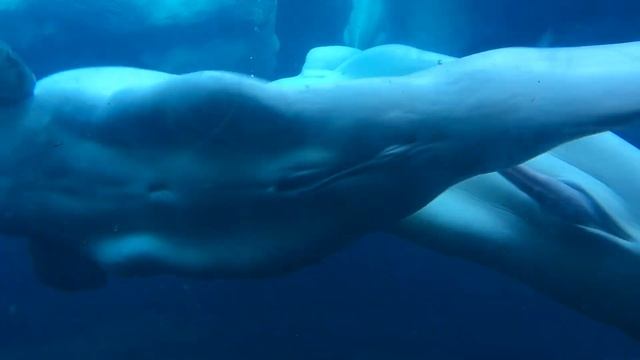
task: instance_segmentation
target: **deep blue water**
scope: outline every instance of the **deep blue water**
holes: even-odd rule
[[[0,360],[137,359],[368,359],[640,359],[640,344],[607,326],[601,325],[547,299],[517,282],[476,265],[439,255],[395,238],[373,235],[315,266],[284,277],[266,280],[218,281],[205,282],[168,278],[113,280],[107,289],[79,294],[65,294],[42,287],[33,277],[23,241],[10,239],[0,244]],[[464,16],[453,16],[445,24],[467,35],[463,41],[432,49],[458,55],[501,46],[534,45],[550,30],[553,46],[640,40],[640,4],[630,1],[554,1],[520,2],[495,0],[472,6],[473,12]],[[124,34],[77,30],[72,18],[64,23],[75,36],[33,46],[16,46],[39,75],[79,66],[118,64],[139,66],[131,56],[141,43],[154,48],[226,34],[242,39],[253,30],[235,23],[198,24],[187,27],[146,29]],[[349,8],[345,0],[280,0],[276,30],[281,43],[274,70],[266,70],[251,63],[231,63],[230,68],[275,78],[295,73],[303,63],[305,51],[314,46],[340,43]],[[406,23],[411,1],[398,1],[392,17],[390,40],[428,48],[429,40]],[[0,24],[0,38],[17,39],[24,23],[15,18],[13,23]],[[628,130],[629,139],[640,139],[640,131]]]
[[[515,282],[480,267],[434,254],[396,239],[372,236],[321,264],[283,278],[257,281],[186,281],[167,278],[113,281],[107,289],[85,294],[65,295],[43,288],[34,282],[20,246],[3,246],[3,280],[0,299],[2,332],[0,347],[4,359],[256,359],[461,359],[465,358],[496,359],[634,359],[640,357],[640,346],[616,331],[593,322],[552,302]]]

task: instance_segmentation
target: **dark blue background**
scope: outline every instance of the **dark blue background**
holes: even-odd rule
[[[640,359],[640,346],[616,331],[593,322],[546,299],[508,279],[477,266],[431,253],[413,245],[381,236],[370,236],[349,250],[329,259],[322,264],[283,278],[257,281],[184,281],[168,278],[114,281],[108,289],[77,295],[64,295],[38,286],[29,271],[28,260],[17,242],[3,248],[2,278],[7,279],[0,288],[0,331],[0,359],[296,359],[386,359],[421,360],[426,358],[447,359]]]
[[[70,296],[41,287],[33,278],[23,242],[18,240],[2,241],[0,249],[0,353],[1,360],[64,359],[309,359],[493,359],[640,359],[640,345],[609,327],[600,325],[552,302],[512,280],[472,264],[438,255],[400,240],[377,235],[365,239],[321,264],[282,278],[256,281],[186,281],[169,278],[127,280],[115,279],[107,289]],[[572,45],[640,39],[640,6],[631,1],[553,1],[521,2],[484,0],[470,19],[470,27],[485,24],[466,52],[508,45],[533,45],[548,28],[554,28],[557,45]],[[282,44],[278,77],[294,73],[301,65],[306,51],[313,46],[340,43],[348,11],[345,0],[281,0],[278,29]],[[404,2],[399,2],[393,19],[398,23],[391,39],[412,44],[414,36],[401,26]]]

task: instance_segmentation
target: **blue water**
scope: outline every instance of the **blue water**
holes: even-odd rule
[[[373,235],[317,265],[284,277],[264,280],[196,281],[165,277],[145,279],[114,279],[106,289],[78,294],[65,294],[43,287],[34,279],[25,245],[21,240],[7,239],[0,244],[0,360],[65,359],[167,359],[370,359],[640,359],[640,345],[613,328],[596,323],[504,276],[466,262],[437,254],[411,244],[379,235]],[[460,55],[502,46],[533,45],[549,40],[551,45],[575,45],[640,40],[640,5],[632,1],[581,0],[524,2],[495,0],[478,2],[466,16],[454,15],[444,23],[456,32],[467,34],[463,42],[444,44],[428,38],[405,22],[411,1],[398,1],[391,19],[389,40],[427,48],[433,40],[434,50]],[[144,66],[133,55],[143,46],[159,50],[187,42],[194,43],[215,37],[251,38],[258,48],[264,45],[251,26],[241,23],[202,20],[192,25],[168,25],[122,33],[87,27],[69,15],[55,25],[65,36],[34,45],[25,40],[30,27],[45,26],[49,8],[36,4],[19,14],[33,19],[28,23],[0,11],[0,38],[12,43],[39,76],[74,67],[96,65],[121,65]],[[221,62],[227,69],[248,72],[271,79],[294,74],[304,62],[304,53],[314,46],[340,43],[350,7],[346,0],[280,0],[276,30],[281,45],[272,68],[260,66],[255,58],[245,62]],[[640,132],[628,131],[629,140],[640,139]],[[256,57],[266,51],[255,50]]]
[[[593,322],[552,302],[515,282],[477,266],[438,255],[393,239],[374,236],[316,266],[280,279],[253,281],[184,281],[167,278],[113,281],[107,289],[91,293],[66,295],[42,288],[32,279],[26,257],[18,250],[2,250],[10,260],[3,265],[0,305],[4,310],[0,316],[3,336],[0,341],[4,359],[252,359],[256,358],[279,359],[461,359],[465,358],[520,359],[634,359],[640,357],[640,346],[614,330]]]

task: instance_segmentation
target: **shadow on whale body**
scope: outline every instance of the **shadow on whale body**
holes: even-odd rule
[[[364,233],[384,228],[420,209],[452,185],[471,176],[515,165],[564,142],[633,121],[640,108],[640,72],[633,61],[640,51],[637,44],[550,50],[501,49],[454,61],[437,61],[433,68],[413,75],[350,79],[347,71],[339,82],[269,83],[232,73],[202,72],[180,76],[129,68],[89,68],[57,73],[38,82],[33,97],[0,109],[3,130],[0,156],[2,205],[9,215],[0,222],[0,232],[29,239],[40,280],[59,289],[75,290],[102,286],[108,273],[128,275],[171,274],[204,277],[254,277],[284,273],[321,259]]]

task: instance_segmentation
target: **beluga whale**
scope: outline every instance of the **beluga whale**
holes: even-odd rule
[[[565,142],[635,121],[640,111],[640,71],[636,63],[640,48],[639,43],[550,50],[519,48],[492,50],[454,61],[440,62],[430,69],[410,75],[359,78],[297,86],[284,83],[271,83],[240,74],[212,71],[176,75],[133,68],[113,67],[76,69],[54,74],[37,82],[31,96],[18,96],[0,108],[0,202],[3,208],[0,233],[29,239],[36,274],[44,284],[63,290],[78,290],[103,286],[110,274],[133,276],[165,274],[200,277],[255,277],[284,273],[319,260],[367,232],[383,228],[418,211],[451,186],[475,175],[512,167]],[[3,66],[1,79],[29,78],[24,67]]]
[[[640,317],[636,309],[640,296],[640,217],[637,186],[640,180],[640,151],[613,133],[603,133],[568,143],[512,169],[474,177],[450,188],[421,210],[395,225],[391,233],[436,251],[477,263],[514,278],[556,301],[590,318],[617,328],[635,339],[640,339]]]
[[[605,132],[564,144],[515,167],[473,177],[451,187],[418,212],[404,219],[384,231],[442,253],[478,263],[507,275],[535,289],[545,295],[593,319],[616,327],[632,337],[640,339],[640,318],[635,308],[640,298],[640,288],[634,285],[640,277],[640,200],[637,185],[640,181],[640,150],[613,133]],[[302,87],[311,82],[335,82],[354,78],[411,74],[457,59],[401,45],[384,45],[356,54],[351,48],[322,47],[311,50],[301,74],[293,78],[278,80],[280,84]]]
[[[592,319],[616,327],[635,339],[640,339],[640,316],[636,310],[640,295],[640,215],[637,186],[640,180],[640,151],[613,133],[603,133],[568,143],[512,169],[474,177],[452,187],[419,211],[396,224],[390,232],[403,239],[407,239],[433,250],[480,264],[517,280],[558,302]]]

